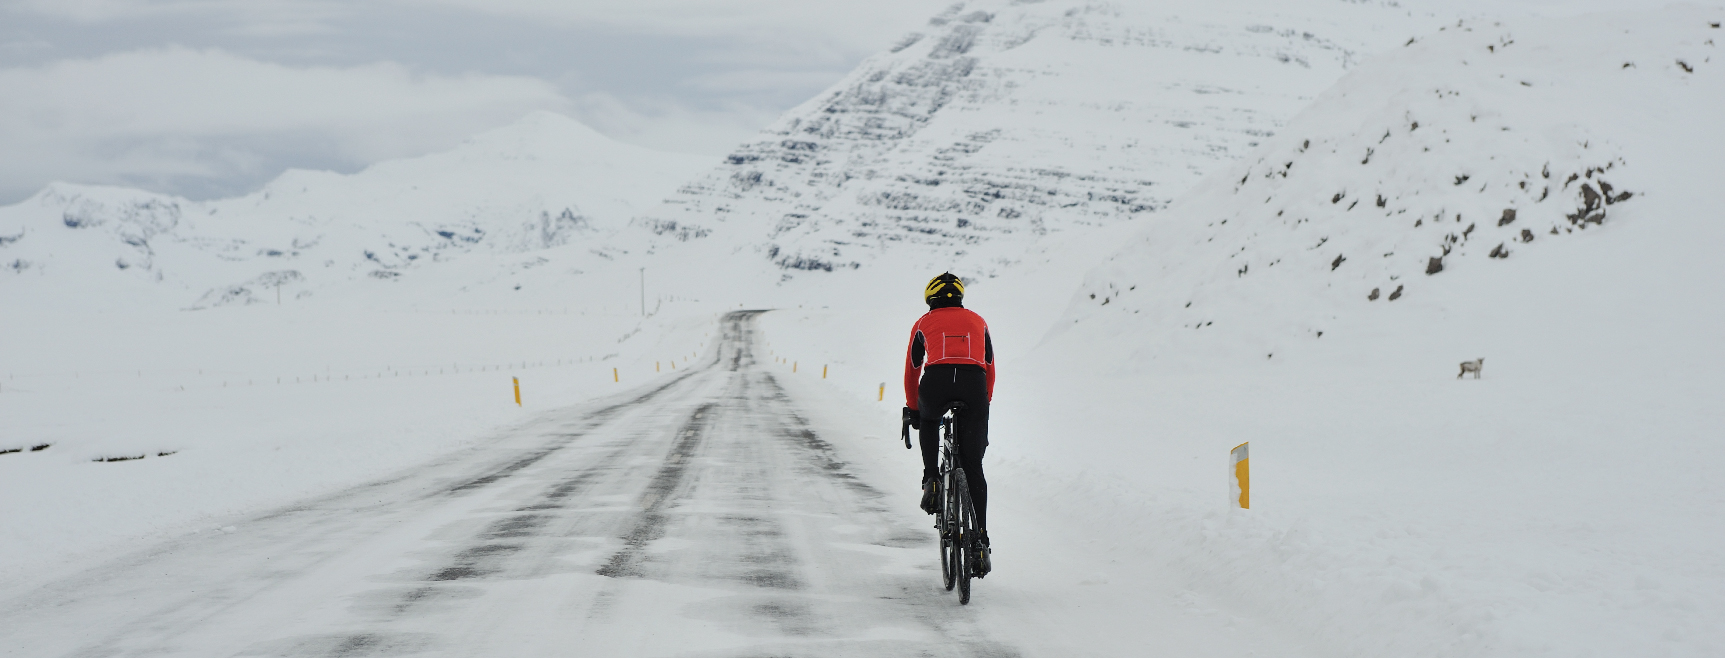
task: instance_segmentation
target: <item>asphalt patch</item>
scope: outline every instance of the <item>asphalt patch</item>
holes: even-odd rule
[[[497,572],[501,570],[497,563],[508,556],[522,550],[523,546],[512,544],[487,544],[469,548],[455,555],[450,565],[434,573],[428,580],[435,581],[447,581],[480,578]]]

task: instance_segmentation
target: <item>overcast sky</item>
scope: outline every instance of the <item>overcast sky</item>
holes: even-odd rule
[[[950,3],[943,0],[386,0],[362,3],[319,0],[0,0],[0,204],[14,203],[54,180],[129,185],[202,199],[245,193],[290,167],[354,171],[372,162],[448,149],[468,136],[542,108],[569,114],[622,141],[665,150],[720,155],[794,105],[812,96]]]

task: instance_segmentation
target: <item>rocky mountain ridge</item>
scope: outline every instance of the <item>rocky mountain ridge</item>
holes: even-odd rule
[[[1256,147],[1319,91],[1344,73],[1365,50],[1389,46],[1390,34],[1413,33],[1415,21],[1390,7],[1371,5],[1343,9],[1344,22],[1322,22],[1300,2],[1220,7],[1198,2],[1161,3],[1153,7],[1100,2],[968,2],[953,5],[831,89],[785,115],[755,141],[736,148],[723,164],[684,187],[636,223],[684,241],[726,233],[788,272],[857,269],[886,252],[921,254],[932,263],[957,263],[982,273],[1012,261],[1029,243],[1053,230],[1134,221],[1161,209],[1203,175]]]
[[[1653,220],[1637,210],[1646,194],[1661,194],[1661,183],[1638,167],[1666,147],[1646,137],[1650,127],[1638,119],[1665,111],[1687,117],[1702,106],[1718,71],[1710,60],[1716,34],[1710,10],[1689,8],[1520,23],[1460,22],[1366,63],[1326,93],[1248,158],[1212,175],[1168,212],[1163,223],[1143,230],[1092,272],[1073,303],[1065,326],[1097,321],[1170,337],[1248,326],[1268,354],[1292,340],[1317,337],[1346,324],[1349,316],[1431,293],[1457,271],[1480,272],[1499,262],[1574,241],[1608,239],[1616,223]]]

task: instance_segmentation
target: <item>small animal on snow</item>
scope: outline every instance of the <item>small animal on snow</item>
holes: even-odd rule
[[[1460,371],[1457,377],[1459,379],[1467,373],[1472,372],[1477,380],[1480,377],[1484,361],[1483,357],[1470,361],[1465,361],[1460,363]]]

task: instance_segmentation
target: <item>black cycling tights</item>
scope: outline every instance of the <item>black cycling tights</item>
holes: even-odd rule
[[[987,486],[982,464],[987,445],[989,407],[986,374],[979,366],[959,365],[933,365],[925,367],[920,383],[918,404],[921,416],[919,434],[924,466],[924,479],[936,477],[939,442],[939,420],[949,401],[962,401],[966,406],[960,417],[959,432],[956,440],[962,459],[961,464],[969,486],[979,528],[986,530]]]

